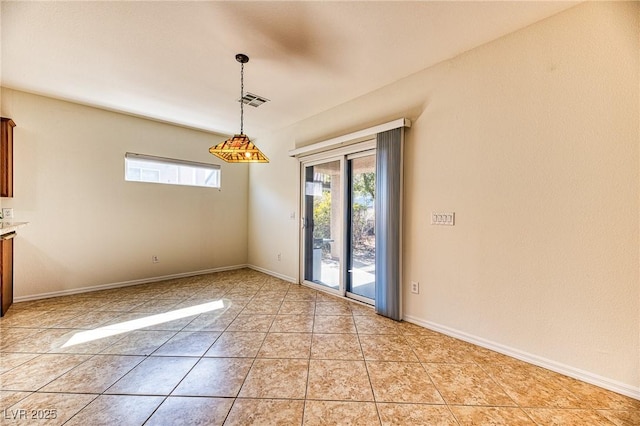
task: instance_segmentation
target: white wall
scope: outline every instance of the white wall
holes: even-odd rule
[[[209,154],[208,148],[226,137],[2,88],[2,115],[13,118],[17,125],[14,131],[14,198],[3,198],[2,207],[13,207],[15,220],[31,222],[28,226],[19,230],[15,245],[15,297],[21,298],[49,293],[244,264],[247,260],[248,166],[222,164],[222,190],[215,189],[124,182],[124,153],[131,152],[220,164],[218,160]],[[160,263],[151,262],[151,255],[158,255]]]
[[[639,255],[640,207],[639,5],[635,3],[592,3],[581,5],[309,119],[279,133],[261,136],[256,142],[272,158],[277,159],[289,149],[405,116],[414,122],[407,134],[405,158],[404,300],[405,318],[508,350],[640,398],[640,268]],[[285,220],[289,209],[297,205],[298,169],[293,159],[278,159],[275,167],[251,166],[249,263],[289,276],[297,276],[297,226]],[[456,211],[455,227],[429,226],[430,211]],[[285,249],[294,259],[275,263],[272,252]],[[421,294],[415,295],[408,291],[409,280],[420,281]]]

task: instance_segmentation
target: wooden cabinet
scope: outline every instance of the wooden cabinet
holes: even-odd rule
[[[14,121],[8,118],[0,117],[0,197],[13,197],[13,129],[15,125]],[[5,314],[13,302],[13,239],[16,233],[13,232],[0,236],[0,317]]]
[[[1,117],[0,134],[0,197],[13,197],[13,129],[15,125],[14,121],[9,118]]]
[[[0,316],[4,316],[7,311],[13,302],[13,239],[17,233],[14,232],[13,232],[0,236],[0,299],[1,309]]]

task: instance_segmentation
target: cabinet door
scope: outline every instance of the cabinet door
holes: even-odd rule
[[[15,125],[14,121],[8,118],[2,117],[0,125],[0,197],[13,197],[13,129]]]
[[[5,314],[13,302],[13,236],[16,234],[11,234],[3,237],[0,240],[0,262],[1,270],[0,274],[1,300],[1,316]]]

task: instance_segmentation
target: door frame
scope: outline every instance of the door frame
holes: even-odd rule
[[[335,290],[330,287],[310,281],[305,278],[305,261],[307,254],[305,235],[306,225],[308,219],[305,212],[306,202],[306,168],[337,161],[340,163],[340,177],[344,176],[345,170],[345,163],[344,156],[336,155],[327,155],[320,158],[301,162],[300,177],[300,197],[301,197],[299,218],[301,218],[300,237],[300,254],[299,258],[301,283],[313,288],[342,296],[344,295],[344,276],[343,272],[344,254],[344,244],[340,244],[337,248],[339,257],[339,276],[338,289]],[[344,211],[344,195],[339,198],[339,203],[338,207],[339,211]],[[340,222],[340,226],[339,233],[343,233],[344,222]],[[341,181],[340,190],[344,192],[344,183]]]
[[[345,257],[345,269],[344,273],[345,295],[347,297],[369,305],[374,305],[376,300],[348,291],[348,283],[352,277],[349,277],[351,262],[351,255],[350,251],[352,247],[351,237],[351,232],[349,232],[350,235],[345,235],[344,254],[345,256],[349,256],[349,258]],[[376,156],[376,149],[374,148],[345,155],[345,182],[346,186],[345,193],[345,205],[351,201],[351,184],[350,180],[354,177],[349,172],[348,163],[350,160],[370,156]],[[344,209],[345,223],[348,231],[351,226],[351,205]]]
[[[299,216],[301,221],[299,232],[299,275],[301,284],[312,288],[342,297],[347,297],[346,285],[347,275],[346,261],[345,256],[347,248],[347,236],[344,228],[348,219],[348,212],[346,208],[347,193],[349,184],[347,180],[347,158],[351,156],[366,152],[375,154],[376,142],[374,134],[370,137],[363,141],[323,152],[313,154],[299,158],[300,162],[299,197],[300,195]],[[340,199],[340,207],[343,218],[340,231],[343,235],[343,242],[339,248],[340,262],[339,287],[336,291],[331,288],[305,279],[305,258],[306,254],[305,243],[305,222],[306,218],[305,211],[305,196],[306,167],[321,164],[339,160],[342,180],[341,185],[342,195]],[[372,302],[368,299],[360,300],[358,295],[348,296],[354,300],[369,304]]]

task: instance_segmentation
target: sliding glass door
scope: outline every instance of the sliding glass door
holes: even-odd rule
[[[302,275],[306,284],[320,287],[340,295],[345,295],[366,303],[374,304],[375,293],[375,150],[369,150],[336,156],[303,163],[302,197],[303,225]]]
[[[373,303],[375,296],[375,189],[376,185],[375,162],[375,154],[369,153],[348,156],[347,171],[349,180],[348,219],[348,240],[347,253],[348,257],[346,291],[349,296],[368,303]]]
[[[342,158],[336,160],[304,166],[304,175],[304,275],[305,281],[324,286],[339,292],[342,286],[341,272],[342,268],[343,231],[342,210],[343,187],[342,172]]]

